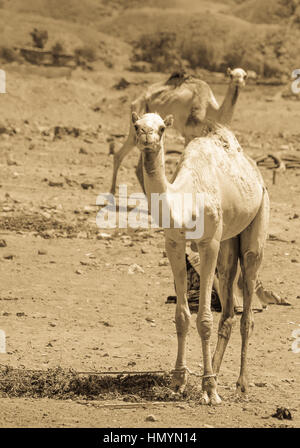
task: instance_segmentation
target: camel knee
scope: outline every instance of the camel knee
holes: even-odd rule
[[[207,314],[202,316],[198,315],[197,318],[197,326],[198,332],[202,340],[209,340],[211,336],[213,324],[213,319],[212,314]]]
[[[263,250],[257,250],[253,251],[251,250],[247,250],[243,255],[241,259],[241,266],[243,270],[246,274],[250,272],[254,272],[256,273],[262,261],[263,254]]]
[[[229,339],[231,335],[232,329],[235,323],[235,318],[234,316],[221,320],[220,322],[218,330],[218,335],[226,339]]]
[[[176,329],[177,335],[186,335],[189,329],[191,320],[191,315],[188,306],[186,307],[177,306],[175,315]]]

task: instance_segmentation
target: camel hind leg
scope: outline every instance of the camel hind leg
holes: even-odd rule
[[[243,278],[243,312],[241,317],[240,328],[242,341],[241,354],[241,361],[240,374],[237,383],[237,393],[242,396],[247,396],[248,386],[247,355],[249,338],[251,335],[254,325],[252,306],[251,306],[257,280],[258,271],[262,261],[263,255],[263,251],[267,235],[269,216],[269,198],[266,189],[264,189],[261,206],[256,216],[249,226],[240,234],[240,259]]]
[[[213,372],[218,375],[223,357],[229,340],[231,335],[232,328],[235,321],[233,286],[234,280],[236,275],[239,251],[239,238],[237,237],[221,242],[217,265],[219,278],[220,299],[222,308],[222,312],[219,323],[218,330],[218,339],[216,349],[213,358]]]

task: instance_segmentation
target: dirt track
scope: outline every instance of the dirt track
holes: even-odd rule
[[[94,74],[77,73],[71,81],[29,75],[25,89],[22,74],[12,71],[8,78],[13,94],[1,99],[1,115],[6,128],[16,131],[0,135],[1,147],[0,230],[7,247],[0,247],[1,292],[0,301],[0,326],[7,334],[7,353],[0,355],[0,364],[28,369],[71,368],[79,371],[120,370],[170,370],[175,362],[176,340],[174,320],[174,305],[165,305],[166,296],[174,293],[170,267],[159,262],[163,259],[164,240],[161,231],[112,232],[112,239],[97,239],[98,230],[95,223],[97,194],[109,190],[113,159],[108,156],[107,136],[126,133],[129,102],[144,85],[132,86],[126,91],[117,91],[111,88],[120,77],[106,72]],[[283,241],[268,241],[261,276],[265,286],[291,301],[292,307],[270,306],[265,312],[255,315],[255,329],[251,341],[249,357],[251,392],[249,402],[236,402],[234,389],[239,367],[240,338],[237,324],[225,356],[220,377],[220,393],[224,400],[220,408],[201,407],[195,402],[138,405],[134,408],[113,409],[102,407],[107,401],[83,401],[81,396],[67,401],[42,398],[0,398],[1,426],[38,426],[163,427],[246,426],[257,427],[300,426],[299,379],[300,355],[292,352],[292,331],[300,326],[299,273],[300,252],[298,237],[300,230],[299,171],[291,170],[279,176],[274,186],[270,170],[262,169],[271,197],[271,217],[270,232]],[[242,96],[233,125],[247,153],[258,155],[288,143],[290,151],[299,154],[299,105],[295,102],[266,103],[271,91],[251,86]],[[200,343],[194,317],[189,339],[188,364],[191,370],[201,373],[201,356]],[[138,159],[136,152],[127,158],[120,172],[119,183],[127,183],[131,191],[138,191],[133,167]],[[80,136],[65,135],[53,140],[53,127],[59,124],[81,128]],[[281,421],[271,417],[278,406],[289,407],[295,419]],[[157,75],[127,75],[128,80],[153,82]],[[128,269],[134,262],[143,268],[144,273],[128,274]],[[180,145],[180,139],[172,132],[168,137],[168,146]],[[226,86],[212,86],[221,99]],[[214,345],[219,315],[214,312]],[[149,414],[155,414],[157,421],[152,423],[144,421]],[[100,106],[99,113],[92,110],[96,103]],[[47,103],[41,94],[49,92]],[[85,190],[81,184],[93,184]],[[116,137],[117,146],[123,140]]]

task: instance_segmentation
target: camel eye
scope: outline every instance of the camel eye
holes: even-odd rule
[[[162,136],[163,132],[164,134],[165,128],[164,126],[160,126],[159,131],[159,132]]]
[[[134,125],[134,127],[137,133],[139,130],[139,125]]]

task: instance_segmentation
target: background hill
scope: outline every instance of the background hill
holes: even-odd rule
[[[165,0],[162,8],[159,0],[84,0],[80,2],[73,0],[0,0],[0,56],[7,59],[7,50],[19,46],[27,46],[31,44],[30,32],[35,27],[48,30],[49,39],[46,48],[50,48],[58,42],[66,52],[71,53],[82,47],[88,48],[95,58],[124,68],[130,66],[130,60],[149,62],[151,71],[169,71],[181,64],[194,68],[198,67],[216,71],[223,71],[226,66],[242,66],[246,69],[255,70],[259,75],[268,77],[289,75],[293,69],[300,65],[300,17],[298,0],[225,0],[216,2],[211,0]]]

